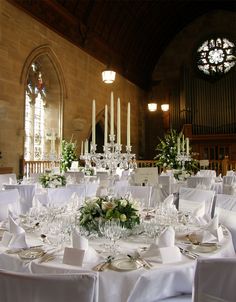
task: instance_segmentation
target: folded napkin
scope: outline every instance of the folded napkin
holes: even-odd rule
[[[11,249],[23,248],[27,248],[28,246],[26,242],[25,233],[24,229],[17,224],[9,212],[8,220],[9,222],[9,232],[7,231],[5,232],[3,237],[2,240],[2,244],[9,247]]]
[[[206,225],[208,222],[208,218],[205,213],[205,201],[198,206],[198,207],[194,209],[189,219],[189,222],[193,224],[204,225]]]
[[[169,208],[169,207],[173,206],[174,198],[174,196],[175,195],[171,194],[166,198],[165,199],[163,202],[163,204],[164,206]]]
[[[165,229],[164,230],[160,235],[158,239],[158,246],[159,248],[166,247],[173,247],[175,244],[175,232],[172,226],[170,226]]]
[[[15,184],[16,184],[16,182],[13,178],[9,177],[9,184],[12,184],[10,185]]]
[[[89,247],[88,239],[84,238],[86,237],[81,236],[80,232],[77,230],[73,230],[72,235],[72,247],[81,250],[85,251],[84,252],[83,262],[94,263],[95,263],[101,260],[101,258],[94,249],[90,246]]]
[[[65,247],[64,252],[63,259],[63,263],[66,264],[76,266],[82,266],[85,251],[80,249],[75,248],[71,248]]]

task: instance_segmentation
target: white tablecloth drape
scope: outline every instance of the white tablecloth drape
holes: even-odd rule
[[[153,263],[153,268],[149,270],[142,268],[133,271],[119,272],[111,270],[107,270],[103,272],[99,272],[99,302],[140,302],[150,302],[155,301],[156,297],[162,298],[183,293],[191,293],[194,275],[195,261],[183,255],[181,262],[170,264],[162,264],[158,259]],[[38,273],[54,273],[83,272],[90,271],[98,263],[84,263],[82,267],[78,267],[67,265],[62,263],[63,253],[56,253],[56,258],[51,262],[39,264],[37,260],[29,262],[23,261],[16,255],[12,255],[5,252],[6,248],[0,245],[0,268],[21,272]],[[230,233],[227,233],[222,241],[218,250],[210,254],[200,254],[201,257],[210,257],[214,258],[225,257],[234,257],[235,254]],[[121,255],[118,257],[128,257],[126,255],[135,251],[144,245],[144,237],[129,237],[128,240],[120,241],[120,246],[123,256]],[[95,239],[89,242],[96,250],[104,248],[104,241],[100,239]],[[35,234],[28,237],[28,243],[37,244],[41,243]]]

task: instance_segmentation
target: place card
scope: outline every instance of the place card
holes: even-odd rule
[[[179,248],[176,246],[172,246],[174,247],[164,247],[159,249],[161,257],[162,263],[172,263],[181,261],[181,254]]]
[[[2,245],[7,247],[9,244],[13,236],[13,234],[9,233],[11,232],[5,231],[3,234],[1,242]]]
[[[65,247],[64,251],[63,262],[65,264],[76,266],[82,266],[85,251],[80,249],[75,248],[71,248]]]

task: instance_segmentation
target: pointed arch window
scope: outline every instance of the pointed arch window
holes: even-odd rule
[[[45,111],[46,99],[47,97],[43,74],[41,70],[40,66],[38,62],[34,62],[31,66],[28,76],[27,81],[27,86],[25,92],[25,135],[24,156],[25,160],[43,160],[45,153]]]

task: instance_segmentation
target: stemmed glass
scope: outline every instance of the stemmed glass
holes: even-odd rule
[[[115,254],[117,253],[118,245],[117,247],[116,243],[121,237],[122,236],[123,228],[121,225],[119,220],[110,220],[104,223],[104,234],[107,239],[109,239],[110,242],[109,247],[110,251]]]

